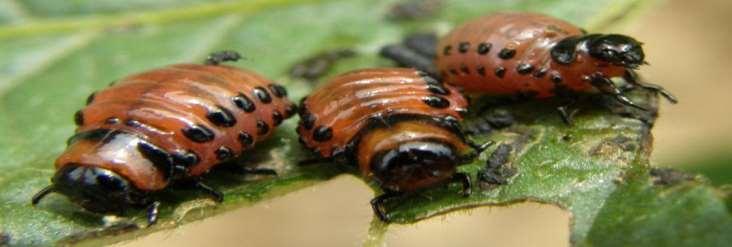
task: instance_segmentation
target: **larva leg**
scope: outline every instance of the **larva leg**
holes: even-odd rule
[[[390,220],[384,206],[385,203],[396,198],[402,197],[402,194],[400,193],[389,191],[384,191],[386,192],[372,199],[370,203],[374,212],[381,221],[388,222]]]
[[[592,85],[602,92],[606,94],[612,95],[619,103],[645,111],[649,111],[647,109],[637,104],[630,100],[627,96],[623,95],[622,91],[615,86],[613,82],[609,79],[599,74],[593,74],[590,79]]]
[[[198,189],[212,197],[216,202],[223,202],[224,197],[223,193],[207,185],[200,181],[196,181],[195,184],[195,188]]]
[[[642,88],[656,92],[660,94],[670,102],[674,104],[678,103],[678,99],[671,93],[660,85],[645,82],[641,82],[636,72],[632,70],[627,69],[624,77],[623,78],[629,83]]]
[[[161,203],[157,201],[153,201],[149,206],[148,204],[146,212],[147,214],[147,218],[148,226],[153,225],[157,222],[159,211],[159,207]]]
[[[572,126],[573,124],[573,119],[576,114],[580,109],[578,108],[573,108],[577,101],[576,99],[569,99],[566,103],[557,107],[556,109],[565,124]]]
[[[465,197],[469,197],[472,193],[472,185],[471,181],[470,176],[465,173],[455,173],[452,178],[452,181],[461,183],[463,188],[462,189],[461,194]]]
[[[432,77],[439,78],[439,75],[433,63],[432,58],[425,56],[403,45],[397,44],[393,44],[383,47],[380,51],[381,56],[394,61],[401,66],[410,67],[423,71],[427,73]]]

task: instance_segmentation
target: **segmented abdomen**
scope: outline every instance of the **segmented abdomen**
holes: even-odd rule
[[[374,68],[354,71],[337,76],[308,96],[301,105],[300,122],[298,129],[302,142],[307,146],[324,157],[331,157],[343,151],[370,121],[379,121],[395,115],[417,115],[439,117],[451,116],[458,120],[462,119],[460,114],[466,112],[467,100],[453,87],[439,82],[423,73],[413,69],[397,68]]]
[[[87,106],[76,114],[77,136],[102,130],[132,133],[153,146],[140,148],[151,155],[161,157],[172,157],[174,162],[184,162],[187,169],[187,176],[197,176],[206,172],[213,166],[223,161],[234,157],[270,135],[276,126],[294,113],[294,106],[286,98],[286,92],[284,88],[250,71],[222,65],[178,64],[129,76],[116,82],[113,86],[91,95]],[[113,165],[84,160],[89,159],[83,150],[72,153],[66,152],[59,157],[56,163],[57,169],[70,163],[93,164],[103,166],[114,171],[124,170],[129,177],[129,170],[138,172],[130,178],[142,190],[157,190],[168,184],[157,180],[169,178],[160,175],[162,168],[144,167],[133,162]],[[159,160],[152,160],[147,164],[162,162]],[[90,147],[93,152],[101,152]],[[128,166],[123,169],[115,166]]]
[[[444,80],[448,83],[462,87],[466,92],[502,95],[513,94],[527,94],[541,99],[555,95],[557,89],[568,89],[573,91],[584,92],[592,90],[592,86],[586,81],[582,79],[582,75],[596,70],[594,62],[580,56],[575,63],[568,65],[559,64],[552,59],[550,52],[556,43],[564,38],[582,35],[583,31],[568,22],[540,14],[526,13],[503,13],[483,17],[460,26],[441,39],[437,47],[437,54],[436,64]]]

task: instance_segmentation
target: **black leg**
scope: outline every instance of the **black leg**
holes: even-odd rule
[[[452,181],[459,182],[461,183],[463,188],[462,189],[461,194],[465,197],[469,197],[472,193],[472,185],[471,181],[470,176],[465,173],[457,173],[452,177]]]
[[[575,99],[571,99],[566,103],[556,108],[557,111],[560,115],[565,124],[572,126],[573,124],[573,119],[576,114],[579,110],[578,108],[571,108],[576,104],[577,100]]]
[[[440,78],[436,68],[433,63],[432,58],[424,56],[414,51],[403,45],[387,45],[380,50],[380,54],[381,56],[394,61],[402,66],[408,67],[412,67],[425,72],[431,76],[435,78]]]
[[[678,99],[674,95],[664,88],[662,86],[650,83],[639,81],[639,77],[635,71],[628,69],[627,68],[624,78],[627,82],[636,86],[659,93],[670,102],[674,104],[678,103]]]
[[[221,192],[213,188],[212,188],[200,181],[196,181],[195,184],[195,188],[200,190],[206,193],[217,202],[223,202],[224,196]]]
[[[146,209],[147,214],[147,218],[148,226],[153,225],[157,222],[158,218],[158,217],[160,202],[156,201],[147,206],[147,211]]]
[[[590,80],[593,86],[595,86],[597,89],[606,94],[612,95],[619,103],[645,111],[649,111],[647,109],[635,103],[628,98],[624,95],[623,95],[621,90],[617,88],[611,80],[599,74],[595,74],[591,76]]]
[[[470,162],[476,158],[489,147],[495,143],[494,141],[490,140],[482,144],[477,144],[471,141],[466,141],[466,144],[471,147],[474,151],[461,157],[460,160],[462,162]]]
[[[403,196],[399,193],[387,191],[386,192],[374,198],[370,201],[370,203],[374,212],[380,220],[384,221],[385,222],[389,222],[390,220],[386,211],[384,207],[384,205],[387,201]]]

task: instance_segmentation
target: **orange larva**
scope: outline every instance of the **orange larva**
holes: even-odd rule
[[[307,96],[301,104],[298,132],[302,143],[323,158],[357,164],[363,176],[377,182],[385,192],[371,201],[374,211],[383,220],[388,220],[382,204],[390,198],[447,182],[455,179],[463,182],[465,194],[470,192],[470,184],[468,175],[456,172],[456,167],[475,156],[474,149],[483,149],[467,142],[458,125],[467,106],[467,101],[453,86],[445,85],[414,69],[396,68],[376,68],[359,70],[339,75]]]
[[[217,164],[236,157],[270,135],[281,122],[295,113],[294,106],[286,97],[287,92],[283,87],[251,71],[218,64],[222,62],[239,59],[239,55],[233,52],[220,52],[212,55],[205,65],[193,64],[177,64],[128,76],[118,81],[108,88],[93,94],[89,97],[87,106],[76,113],[75,118],[78,128],[68,142],[68,146],[55,162],[56,173],[52,179],[52,184],[35,195],[32,201],[34,205],[43,197],[51,192],[61,193],[91,212],[104,213],[120,213],[131,207],[135,208],[148,207],[148,222],[155,223],[158,204],[152,196],[177,181],[194,180],[197,187],[209,193],[219,201],[223,199],[221,193],[203,184],[198,178]]]
[[[591,94],[600,93],[613,96],[619,103],[638,108],[644,109],[630,100],[610,79],[616,77],[624,77],[631,85],[653,90],[660,93],[672,102],[676,102],[675,97],[658,85],[639,82],[635,73],[639,66],[646,63],[641,43],[629,36],[617,34],[587,34],[581,29],[565,21],[545,15],[533,13],[499,13],[478,18],[458,26],[438,41],[431,51],[408,47],[415,52],[405,51],[399,46],[388,46],[382,51],[383,55],[394,59],[403,64],[421,68],[434,57],[433,72],[445,82],[459,87],[469,94],[508,95],[517,95],[523,98],[548,98],[557,96],[570,98],[577,94]]]

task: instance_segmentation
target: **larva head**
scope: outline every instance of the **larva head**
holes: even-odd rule
[[[609,34],[607,35],[594,35],[588,39],[586,44],[589,53],[592,57],[617,65],[623,66],[627,68],[636,68],[644,63],[645,56],[641,46],[642,44],[633,38],[628,36],[616,34]]]
[[[145,194],[134,187],[128,180],[116,173],[107,169],[96,167],[85,166],[74,164],[70,164],[58,170],[52,180],[52,185],[35,195],[33,199],[33,204],[36,204],[42,197],[51,192],[56,192],[65,195],[72,201],[89,211],[97,213],[122,213],[126,209],[135,206],[143,205],[146,201]]]
[[[375,179],[384,189],[394,191],[411,191],[432,186],[450,179],[454,175],[457,165],[461,163],[459,157],[452,146],[436,141],[425,140],[427,141],[413,141],[403,143],[392,149],[383,151],[376,154],[372,159],[370,165]]]

